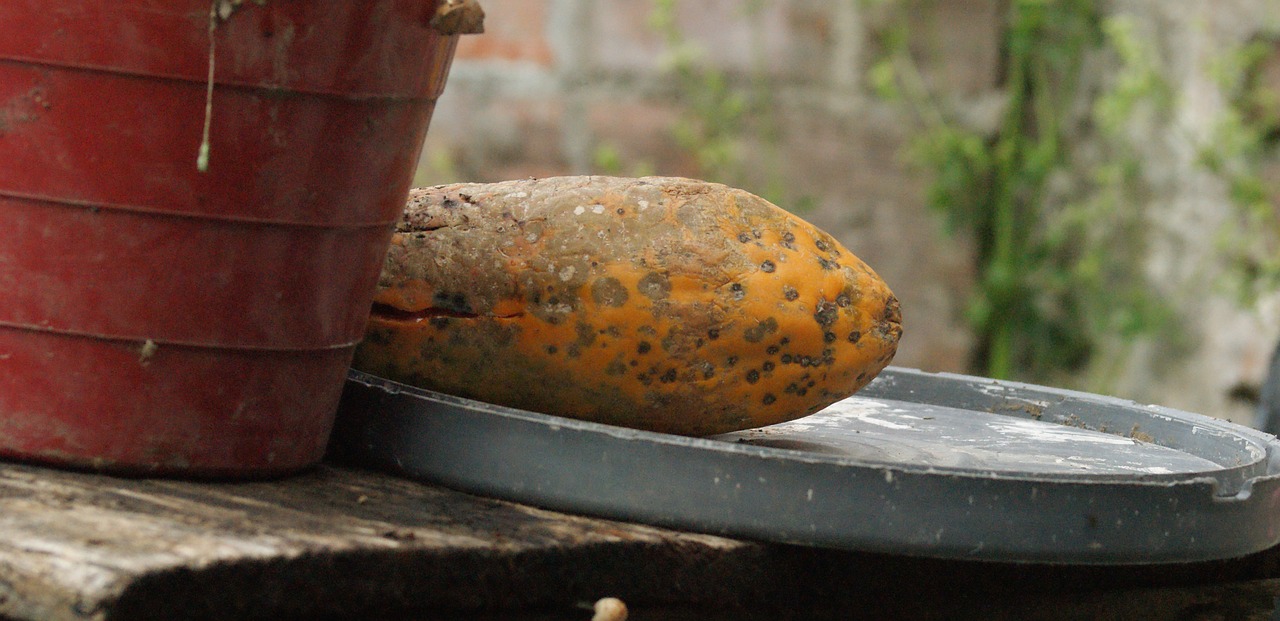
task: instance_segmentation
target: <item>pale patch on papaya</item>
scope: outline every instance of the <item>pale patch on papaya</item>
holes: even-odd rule
[[[605,368],[606,375],[613,376],[615,377],[625,375],[627,372],[627,365],[619,359],[616,359],[611,361]]]
[[[595,280],[592,284],[592,298],[597,305],[616,308],[624,306],[630,297],[627,290],[616,277],[603,277]]]
[[[581,321],[575,325],[576,337],[574,344],[582,348],[590,347],[595,341],[597,337],[597,331],[592,325]]]
[[[743,331],[743,338],[749,343],[757,343],[765,339],[764,338],[777,332],[779,327],[779,323],[775,317],[767,317],[757,322],[757,324]]]
[[[637,285],[638,291],[643,295],[654,301],[659,301],[667,299],[671,292],[672,286],[669,278],[666,274],[658,272],[649,272],[641,279]]]

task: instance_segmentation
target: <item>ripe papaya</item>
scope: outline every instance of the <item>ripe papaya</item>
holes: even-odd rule
[[[581,176],[442,186],[413,190],[385,260],[365,338],[356,351],[354,367],[380,376],[447,393],[528,410],[641,429],[687,435],[707,435],[777,423],[811,414],[863,387],[893,358],[901,333],[899,302],[876,273],[830,235],[754,194],[721,185],[680,178],[622,178]]]

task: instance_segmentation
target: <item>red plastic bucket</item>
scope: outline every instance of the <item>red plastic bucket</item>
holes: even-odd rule
[[[0,456],[112,471],[197,476],[260,476],[292,472],[321,458],[354,346],[361,336],[392,226],[401,212],[435,101],[442,91],[457,39],[432,30],[435,0],[127,0],[5,0],[0,3],[0,405]],[[204,129],[211,48],[215,66],[207,171],[196,168]],[[211,13],[211,3],[238,6],[222,19]]]

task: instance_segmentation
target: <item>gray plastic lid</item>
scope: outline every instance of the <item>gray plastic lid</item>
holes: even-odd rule
[[[863,391],[814,415],[788,423],[708,438],[690,438],[631,430],[505,408],[417,389],[352,371],[340,410],[331,450],[343,458],[468,491],[565,511],[758,540],[928,557],[1080,564],[1150,564],[1232,558],[1280,543],[1280,445],[1273,436],[1205,416],[1084,393],[973,377],[890,368]]]

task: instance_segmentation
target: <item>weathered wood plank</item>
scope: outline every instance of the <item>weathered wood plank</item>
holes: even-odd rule
[[[634,606],[633,621],[658,618],[703,619],[992,619],[1195,618],[1268,618],[1280,585],[1280,552],[1273,551],[1241,560],[1150,568],[1081,568],[928,560],[753,543],[561,514],[469,495],[372,472],[327,466],[283,480],[245,483],[201,483],[119,478],[0,464],[0,617],[49,620],[350,618],[453,619],[590,619],[576,604],[612,594]]]
[[[572,603],[608,594],[598,590],[632,572],[669,571],[674,576],[752,546],[731,540],[557,514],[518,505],[479,498],[369,472],[326,467],[282,481],[214,484],[116,478],[5,464],[0,467],[0,614],[16,618],[62,620],[135,618],[204,618],[357,615],[429,607],[465,609]]]

